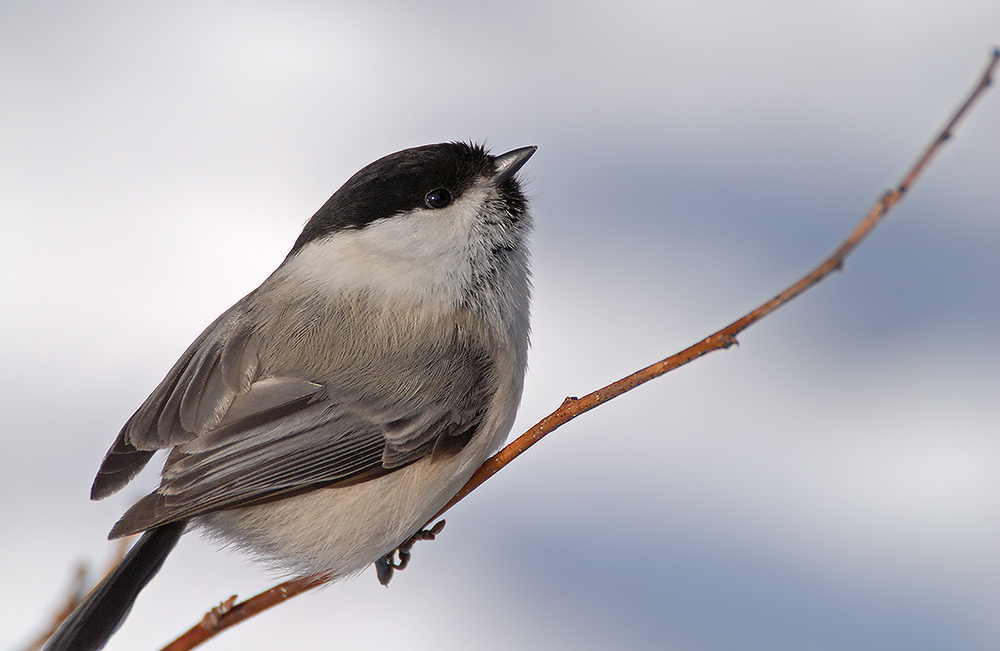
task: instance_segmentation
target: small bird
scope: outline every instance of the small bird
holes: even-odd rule
[[[110,539],[145,532],[121,562],[81,603],[43,648],[47,651],[100,650],[123,621],[135,600],[186,530],[196,528],[292,575],[325,572],[341,578],[380,562],[380,581],[391,575],[391,554],[435,515],[507,436],[519,405],[527,361],[530,291],[528,237],[533,225],[517,173],[537,149],[533,145],[493,156],[481,145],[455,142],[414,147],[381,158],[355,173],[310,219],[280,266],[257,288],[216,319],[185,352],[121,430],[101,465],[90,498],[101,499],[126,486],[158,450],[168,450],[158,489],[131,506],[111,530]]]

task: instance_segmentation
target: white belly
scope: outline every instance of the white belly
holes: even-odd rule
[[[395,549],[424,525],[463,485],[506,435],[509,423],[492,436],[476,436],[457,455],[434,459],[427,457],[382,477],[349,486],[319,489],[270,503],[218,512],[197,518],[196,523],[212,538],[251,554],[267,565],[300,574],[328,571],[339,577],[354,574]]]

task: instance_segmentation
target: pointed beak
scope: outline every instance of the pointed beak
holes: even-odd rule
[[[493,177],[493,182],[495,186],[501,185],[513,177],[516,173],[527,161],[533,154],[537,150],[537,146],[528,146],[509,151],[494,158],[494,162],[496,167],[496,171]]]

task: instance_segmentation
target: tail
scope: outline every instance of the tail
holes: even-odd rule
[[[102,648],[124,621],[139,593],[158,571],[185,529],[186,521],[165,524],[145,532],[117,566],[92,590],[45,644],[42,651],[96,651]]]

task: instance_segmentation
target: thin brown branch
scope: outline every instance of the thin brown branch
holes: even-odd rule
[[[46,630],[25,647],[23,651],[38,651],[72,613],[91,589],[96,586],[103,577],[88,584],[86,580],[88,573],[88,567],[86,563],[80,562],[75,570],[74,577],[63,603],[59,610],[53,615]],[[115,554],[107,568],[105,575],[111,572],[124,557],[130,547],[129,542],[135,538],[131,536],[122,538],[117,541]]]
[[[887,191],[855,228],[839,248],[811,272],[773,298],[738,320],[688,348],[581,398],[566,398],[560,407],[484,463],[462,489],[432,520],[438,517],[550,432],[576,417],[640,385],[714,351],[728,348],[734,344],[739,333],[798,296],[833,272],[842,268],[845,260],[902,198],[944,143],[952,137],[953,131],[974,103],[991,84],[994,71],[1000,58],[1000,49],[994,49],[989,62],[979,82],[939,135],[933,141],[907,173],[897,188]]]
[[[236,599],[235,595],[208,612],[201,621],[172,642],[166,645],[161,651],[184,651],[195,648],[221,631],[303,592],[328,582],[330,578],[324,574],[317,574],[288,581],[275,586],[239,604],[235,604]]]
[[[651,365],[581,398],[567,397],[560,407],[484,463],[457,495],[430,520],[429,524],[545,436],[570,420],[636,387],[714,351],[728,348],[737,342],[736,335],[815,285],[833,272],[842,268],[845,260],[903,197],[944,143],[951,138],[954,129],[989,85],[1000,56],[1000,49],[995,49],[979,82],[942,131],[925,150],[897,187],[885,193],[850,234],[839,248],[811,272],[773,298],[738,320],[683,351]],[[235,597],[207,614],[204,620],[160,651],[188,651],[222,630],[292,597],[329,581],[329,576],[320,574],[285,582],[234,606]]]
[[[86,593],[86,581],[88,570],[87,565],[81,561],[76,567],[73,578],[62,605],[51,618],[46,629],[24,648],[23,651],[38,651],[55,632],[61,624],[77,607]]]

